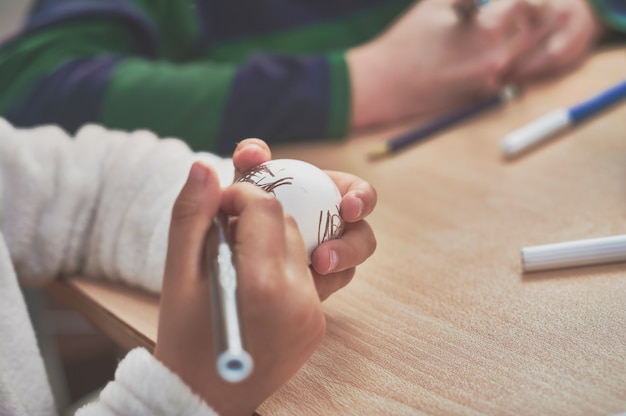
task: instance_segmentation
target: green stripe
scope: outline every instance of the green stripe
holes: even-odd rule
[[[136,7],[139,9],[155,23],[159,36],[159,49],[160,55],[174,61],[182,61],[191,59],[197,52],[195,49],[200,30],[199,21],[194,0],[132,0]]]
[[[619,14],[611,9],[608,4],[605,0],[589,0],[589,2],[596,13],[603,22],[605,24],[610,28],[618,31],[626,34],[626,15]]]
[[[284,53],[295,55],[307,53],[326,53],[330,78],[330,102],[328,118],[328,137],[340,138],[345,137],[349,128],[351,113],[351,84],[344,50],[367,41],[379,33],[413,2],[405,0],[400,0],[389,4],[360,12],[348,17],[277,32],[272,34],[216,43],[209,53],[209,59],[220,62],[241,63],[252,53],[262,50],[266,52]]]
[[[132,40],[125,31],[120,31],[118,26],[113,25],[104,20],[90,20],[81,22],[70,22],[42,30],[15,40],[5,45],[0,48],[0,113],[4,113],[31,89],[37,80],[52,73],[68,61],[73,59],[100,56],[113,53],[129,53]]]
[[[329,128],[328,135],[332,138],[346,137],[349,128],[351,113],[351,83],[347,64],[344,52],[335,52],[328,55],[328,60],[330,75],[330,81],[331,99],[329,111]]]
[[[223,112],[223,106],[226,101],[233,82],[235,67],[228,65],[218,65],[203,63],[176,65],[166,62],[154,62],[137,59],[128,59],[117,66],[114,72],[103,102],[101,117],[105,125],[114,128],[129,130],[145,128],[151,130],[162,137],[177,137],[183,139],[195,150],[211,150],[215,148],[215,140],[218,133]]]
[[[233,62],[241,62],[250,54],[259,50],[291,54],[314,53],[323,53],[340,49],[345,49],[369,40],[387,26],[411,1],[401,0],[388,5],[367,10],[348,17],[277,32],[267,35],[256,35],[232,41],[217,42],[209,53],[211,59],[220,61]]]

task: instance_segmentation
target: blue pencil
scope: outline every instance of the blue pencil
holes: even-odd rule
[[[506,135],[501,143],[502,150],[507,157],[513,157],[543,142],[564,130],[575,126],[595,116],[601,112],[623,101],[626,97],[626,79],[616,85],[581,103],[569,108],[562,108],[549,113],[533,122],[522,127]]]
[[[507,102],[511,99],[518,95],[519,91],[515,86],[507,86],[494,96],[446,115],[416,129],[394,138],[387,141],[369,153],[369,159],[375,159],[380,158],[397,152],[409,146],[459,124],[464,121],[487,111]]]

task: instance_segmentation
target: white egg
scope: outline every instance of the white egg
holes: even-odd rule
[[[249,171],[240,178],[238,182],[246,182],[251,183],[272,194],[281,202],[284,212],[292,216],[297,223],[310,259],[311,254],[316,247],[325,241],[341,237],[344,227],[344,223],[339,211],[342,197],[337,187],[330,177],[320,169],[313,165],[299,160],[287,159],[276,159],[259,165]]]

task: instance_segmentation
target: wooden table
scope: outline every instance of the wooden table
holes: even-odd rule
[[[521,273],[520,248],[532,245],[626,233],[626,106],[619,107],[517,160],[504,161],[498,148],[501,136],[557,107],[572,105],[621,80],[626,74],[625,53],[621,50],[598,53],[590,62],[562,80],[532,87],[521,99],[388,159],[370,163],[365,155],[381,141],[383,133],[371,133],[339,144],[295,145],[276,149],[274,156],[304,159],[321,167],[350,171],[368,180],[378,189],[379,203],[370,221],[377,234],[378,250],[358,271],[353,283],[325,302],[329,333],[319,350],[292,380],[258,410],[263,415],[411,415],[422,414],[449,415],[487,414],[494,415],[606,415],[626,410],[626,268],[625,263],[530,274]],[[152,348],[156,336],[157,298],[133,290],[78,280],[58,282],[50,289],[84,314],[126,349],[139,344]]]

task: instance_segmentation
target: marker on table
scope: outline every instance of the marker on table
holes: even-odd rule
[[[618,235],[614,236],[581,240],[528,247],[522,249],[521,254],[523,271],[528,272],[602,264],[626,261],[626,235]]]
[[[251,356],[244,348],[241,333],[236,293],[237,285],[237,273],[232,263],[232,253],[226,237],[226,231],[228,227],[228,218],[226,214],[220,211],[214,220],[206,241],[205,258],[208,263],[213,318],[212,322],[217,358],[216,364],[219,375],[226,381],[235,383],[245,380],[253,370],[253,361]]]
[[[454,126],[472,117],[485,112],[509,101],[513,98],[519,95],[519,89],[512,85],[505,87],[496,95],[487,99],[456,111],[435,120],[414,130],[410,131],[395,138],[390,139],[368,154],[370,159],[377,159],[397,152],[412,144],[416,143],[431,136]]]
[[[522,153],[554,136],[558,133],[569,128],[577,125],[606,109],[617,104],[626,98],[626,80],[625,80],[586,101],[572,107],[554,111],[523,127],[510,133],[502,139],[501,146],[502,150],[505,156],[511,158],[516,156]]]

